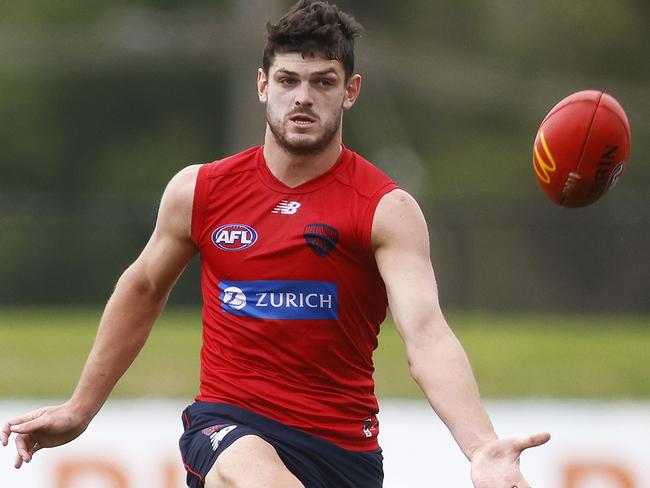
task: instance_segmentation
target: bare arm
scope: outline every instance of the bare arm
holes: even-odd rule
[[[196,248],[190,237],[191,213],[194,187],[198,166],[192,166],[183,170],[171,180],[163,195],[155,228],[149,241],[138,258],[121,276],[103,314],[95,341],[77,387],[70,401],[88,421],[98,412],[118,380],[131,364],[143,346],[155,321],[163,310],[173,286],[191,258],[196,252]]]
[[[482,466],[494,466],[495,448],[502,448],[515,458],[510,467],[514,466],[522,449],[546,442],[547,436],[507,441],[498,440],[481,400],[469,361],[461,345],[447,324],[439,305],[437,287],[429,255],[429,239],[425,220],[415,200],[403,190],[394,190],[382,198],[377,208],[373,224],[372,236],[377,264],[387,289],[389,302],[396,326],[405,344],[411,374],[422,389],[432,407],[447,426],[463,452],[472,463],[476,487],[497,487],[528,486],[523,479],[517,480],[518,473],[504,472],[503,484],[482,481],[494,475],[492,468]]]
[[[62,405],[40,409],[6,422],[0,432],[0,442],[7,446],[8,437],[12,432],[17,434],[16,445],[18,452],[16,467],[20,467],[23,461],[29,462],[33,453],[43,447],[51,447],[68,442],[82,433],[104,403],[115,385],[137,356],[147,339],[155,321],[163,309],[173,286],[190,259],[197,251],[190,237],[191,214],[194,189],[198,166],[190,166],[177,174],[170,182],[163,195],[155,228],[149,241],[138,258],[121,276],[102,316],[95,341],[75,390],[70,400]]]

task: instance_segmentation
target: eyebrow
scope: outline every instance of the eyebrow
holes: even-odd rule
[[[310,74],[311,77],[318,76],[322,76],[330,74],[338,75],[337,71],[332,67],[319,71]],[[276,74],[282,73],[290,76],[294,76],[299,77],[300,75],[296,72],[291,71],[285,68],[279,68],[276,72]]]
[[[329,74],[333,74],[338,76],[338,74],[336,70],[334,68],[330,67],[330,68],[313,73],[311,74],[314,76],[321,76]]]

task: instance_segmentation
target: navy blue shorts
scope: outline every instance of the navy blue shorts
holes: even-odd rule
[[[288,469],[308,488],[380,488],[383,484],[383,458],[381,449],[374,451],[352,451],[344,449],[331,442],[311,435],[240,407],[221,403],[205,402],[196,402],[183,410],[182,417],[184,432],[179,441],[182,459],[187,472],[187,483],[190,488],[204,487],[204,479],[221,453],[236,440],[245,435],[255,435],[265,440],[273,446]]]

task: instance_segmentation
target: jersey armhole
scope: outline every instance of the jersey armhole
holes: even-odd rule
[[[379,202],[383,196],[400,187],[392,181],[383,186],[370,197],[362,222],[362,234],[361,236],[363,244],[372,256],[372,228],[375,212]]]
[[[191,237],[196,246],[200,248],[201,244],[206,210],[206,204],[208,189],[208,173],[211,166],[210,164],[203,164],[199,169],[196,180],[194,194],[192,209],[191,226]]]

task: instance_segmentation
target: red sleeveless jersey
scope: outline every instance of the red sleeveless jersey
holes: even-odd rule
[[[372,450],[378,447],[377,401],[374,392],[372,353],[377,346],[377,335],[387,309],[387,295],[375,262],[371,244],[371,228],[375,209],[381,197],[397,187],[385,174],[346,147],[336,163],[327,173],[292,189],[273,177],[264,160],[263,147],[255,147],[236,155],[201,166],[197,177],[192,218],[192,238],[200,250],[202,267],[203,321],[203,344],[201,353],[200,400],[238,405],[352,450]]]

